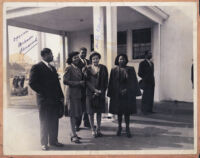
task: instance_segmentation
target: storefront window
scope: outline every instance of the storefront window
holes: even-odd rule
[[[127,52],[127,32],[125,31],[120,31],[122,32],[117,32],[117,53],[120,54],[126,54]],[[90,39],[91,43],[90,42],[91,50],[92,52],[94,49],[94,35],[92,35],[94,34],[90,35]]]
[[[8,65],[9,69],[8,68],[9,74],[10,91],[11,99],[11,104],[16,102],[20,100],[15,97],[23,97],[23,99],[33,95],[33,92],[28,85],[29,72],[32,65],[38,62],[38,35],[36,31],[10,26],[8,28],[9,48],[9,61]]]
[[[125,31],[120,31],[122,32],[118,32],[117,35],[117,53],[120,54],[126,54],[127,52],[127,32]]]

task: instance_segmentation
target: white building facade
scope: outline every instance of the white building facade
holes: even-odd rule
[[[24,7],[9,9],[6,14],[7,26],[12,26],[38,31],[38,60],[40,60],[40,50],[45,47],[48,46],[46,33],[50,33],[58,35],[60,39],[59,46],[61,51],[60,56],[60,71],[62,75],[64,72],[66,58],[71,51],[78,51],[82,47],[86,47],[88,51],[88,56],[93,49],[99,52],[102,56],[101,63],[105,64],[109,70],[114,66],[114,60],[118,53],[126,53],[129,59],[128,65],[134,66],[137,73],[139,64],[144,59],[136,57],[137,46],[140,45],[140,49],[150,49],[152,53],[155,70],[155,78],[156,82],[155,93],[155,101],[161,101],[165,100],[176,101],[193,102],[193,91],[191,81],[191,68],[193,56],[195,56],[194,47],[194,39],[195,35],[193,31],[195,27],[194,14],[194,5],[189,5],[180,7],[174,6],[91,6],[50,8],[45,7],[35,8]],[[7,61],[5,66],[8,66],[10,50],[8,48],[4,61]],[[7,28],[7,40],[9,35],[8,27]],[[7,48],[11,47],[7,41]],[[7,92],[9,92],[9,87],[6,86]]]

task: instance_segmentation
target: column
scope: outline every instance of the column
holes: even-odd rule
[[[46,40],[45,33],[43,32],[38,32],[38,55],[37,60],[40,61],[41,61],[41,57],[40,53],[42,49],[46,47]]]
[[[102,7],[97,6],[93,7],[93,25],[94,41],[94,50],[101,54],[101,60],[100,62],[104,64],[105,64],[105,59],[104,55],[105,57],[104,42],[104,16],[103,7]]]
[[[6,41],[5,40],[4,43],[5,46],[5,41],[6,43],[6,47],[4,47],[4,52],[6,53],[3,53],[3,75],[4,73],[3,78],[3,89],[4,93],[3,94],[5,95],[2,95],[6,98],[4,99],[3,100],[3,104],[6,108],[7,107],[10,105],[10,96],[11,92],[10,94],[11,90],[10,83],[12,83],[12,81],[10,81],[9,68],[9,42],[8,27],[7,22],[6,25],[6,32],[3,33],[7,35],[4,35],[5,38],[6,36]]]
[[[65,32],[63,32],[61,38],[61,44],[60,59],[60,74],[59,72],[60,76],[60,79],[61,87],[63,91],[64,93],[65,91],[65,87],[63,83],[63,77],[65,72],[66,64],[66,60],[68,56],[68,39]]]
[[[65,35],[62,35],[61,40],[62,40],[61,44],[62,43],[60,55],[60,65],[61,71],[63,74],[66,66],[65,62],[66,64],[66,58],[65,60],[66,56],[66,42]]]
[[[161,63],[160,65],[161,58],[160,43],[161,45],[160,38],[160,24],[157,24],[153,26],[152,33],[152,53],[154,65],[155,84],[155,88],[154,99],[155,101],[159,101],[161,100],[160,96],[161,98],[161,92],[160,75],[160,71]]]
[[[129,29],[127,31],[127,56],[130,62],[132,59],[132,53],[133,49],[132,44],[132,31],[133,30]]]
[[[114,67],[114,62],[115,58],[117,55],[117,7],[113,7],[107,6],[106,9],[106,13],[107,13],[106,17],[106,21],[107,25],[106,24],[107,32],[107,41],[106,39],[107,45],[107,66],[109,73],[112,67]],[[107,118],[113,117],[112,114],[108,114]],[[108,108],[109,106],[109,98],[107,98],[108,104]]]
[[[107,6],[106,9],[107,17],[106,15],[107,19],[106,20],[107,24],[106,29],[107,27],[107,66],[109,72],[114,65],[114,62],[115,58],[117,55],[117,7],[113,7]]]

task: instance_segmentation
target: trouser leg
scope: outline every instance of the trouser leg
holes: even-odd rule
[[[54,144],[54,143],[58,142],[58,127],[59,123],[58,114],[58,109],[56,108],[51,108],[51,112],[50,110],[48,118],[49,124],[49,142],[50,144]]]
[[[42,107],[42,108],[39,109],[39,113],[40,125],[40,139],[41,145],[48,145],[48,132],[49,134],[48,126],[47,111],[47,109],[46,109]]]
[[[141,111],[145,113],[148,111],[148,104],[149,104],[148,100],[149,96],[148,97],[149,92],[148,94],[148,89],[144,89],[142,97],[142,100]]]
[[[154,87],[150,89],[149,92],[149,106],[148,111],[151,112],[153,111],[154,97]]]

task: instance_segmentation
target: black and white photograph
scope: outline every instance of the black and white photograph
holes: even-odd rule
[[[149,154],[197,154],[197,14],[197,2],[61,2],[4,2],[3,7],[3,143],[3,155],[10,155],[126,155]]]

